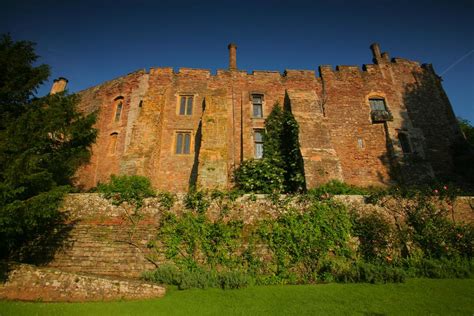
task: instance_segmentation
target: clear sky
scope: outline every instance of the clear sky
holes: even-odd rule
[[[10,32],[14,40],[30,40],[37,43],[37,50],[42,62],[52,66],[51,81],[40,89],[39,96],[48,93],[53,78],[63,76],[69,79],[69,91],[75,92],[134,71],[159,66],[205,68],[213,70],[227,68],[228,62],[227,43],[234,42],[238,45],[237,56],[238,68],[248,70],[316,69],[320,65],[360,65],[372,62],[369,46],[372,42],[380,43],[382,51],[388,51],[391,57],[401,57],[433,64],[435,69],[443,78],[443,84],[457,115],[474,122],[474,0],[462,1],[453,0],[441,1],[352,0],[316,1],[238,1],[153,1],[141,0],[131,1],[48,0],[42,1],[2,0],[0,6],[0,33]]]

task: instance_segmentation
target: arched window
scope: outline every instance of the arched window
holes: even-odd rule
[[[115,105],[115,115],[114,120],[115,122],[119,122],[121,118],[121,115],[123,107],[123,98],[124,97],[120,96],[114,99],[115,103],[114,101]]]
[[[110,134],[109,148],[108,153],[112,155],[116,153],[117,141],[118,137],[118,133],[116,132]]]

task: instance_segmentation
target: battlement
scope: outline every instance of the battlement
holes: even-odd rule
[[[392,170],[394,166],[406,173],[408,178],[429,177],[434,174],[449,171],[452,164],[449,155],[452,141],[456,138],[456,119],[432,66],[401,58],[390,58],[388,52],[381,52],[379,44],[371,44],[373,63],[361,65],[320,65],[317,70],[298,69],[245,71],[237,67],[236,44],[229,44],[229,67],[212,73],[211,69],[158,67],[137,71],[82,91],[80,109],[86,112],[100,111],[97,126],[99,133],[91,161],[77,176],[82,185],[89,187],[108,180],[111,174],[138,174],[147,176],[157,189],[178,192],[186,191],[192,186],[207,188],[227,188],[231,186],[232,172],[243,160],[261,157],[265,121],[275,104],[288,105],[299,125],[299,139],[306,183],[309,188],[336,179],[357,185],[386,185],[395,182]],[[402,164],[416,154],[423,165],[415,168]],[[429,76],[413,76],[425,72]],[[424,174],[416,174],[417,170],[424,170]],[[65,79],[58,79],[65,86]],[[58,91],[65,87],[56,86]],[[423,110],[429,105],[430,111]]]

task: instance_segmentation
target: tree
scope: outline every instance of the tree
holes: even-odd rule
[[[38,58],[34,51],[34,43],[24,41],[14,42],[8,35],[4,35],[0,41],[0,111],[0,236],[0,257],[23,260],[31,256],[32,246],[37,246],[57,231],[57,227],[63,219],[58,209],[63,196],[69,190],[73,176],[78,167],[90,158],[90,147],[96,136],[96,130],[92,127],[95,121],[95,114],[83,116],[75,109],[79,100],[78,96],[61,93],[40,98],[35,98],[36,89],[49,77],[49,67],[45,65],[34,67],[33,64]]]
[[[468,120],[462,118],[458,118],[458,122],[461,129],[468,143],[472,146],[474,146],[474,126],[472,126],[471,122]]]
[[[244,162],[234,173],[234,179],[238,187],[247,192],[269,193],[282,192],[297,192],[306,190],[304,171],[304,165],[299,144],[299,129],[298,124],[291,111],[291,105],[288,95],[285,95],[285,101],[283,110],[277,102],[271,112],[265,121],[265,131],[263,135],[263,158],[258,160],[249,160]]]
[[[461,129],[466,139],[459,140],[453,144],[453,155],[454,169],[461,181],[468,185],[472,191],[474,188],[474,164],[472,163],[474,160],[474,128],[468,120],[460,118],[458,118],[458,122]]]
[[[299,126],[291,111],[291,104],[288,96],[286,93],[283,110],[280,107],[278,103],[274,105],[272,111],[265,121],[264,148],[263,157],[269,160],[275,165],[284,170],[283,177],[284,186],[286,192],[295,192],[305,190],[304,164],[300,150],[299,139]]]

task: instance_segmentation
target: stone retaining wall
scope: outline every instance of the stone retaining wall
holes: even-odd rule
[[[30,300],[50,302],[55,301],[95,301],[125,299],[141,299],[162,297],[165,293],[165,288],[153,284],[141,282],[136,280],[118,279],[111,279],[103,277],[82,275],[56,270],[36,267],[22,264],[14,266],[8,276],[8,280],[4,284],[0,283],[0,299]]]
[[[114,206],[97,194],[70,194],[64,201],[64,211],[69,213],[72,228],[63,242],[63,247],[56,252],[52,261],[48,263],[49,267],[60,269],[64,271],[124,277],[139,277],[143,271],[152,269],[156,266],[147,259],[148,252],[147,243],[156,236],[159,219],[164,210],[156,198],[145,200],[144,206],[140,213],[142,217],[134,227],[128,218],[134,209],[128,206]],[[226,208],[226,218],[236,218],[241,219],[247,224],[263,218],[274,218],[278,216],[280,211],[270,200],[260,195],[240,197],[236,202],[211,203],[208,213],[211,218],[215,218]],[[453,218],[458,221],[474,222],[474,198],[459,198],[454,209]],[[379,207],[365,204],[363,196],[336,196],[338,200],[353,208],[368,212],[384,210]],[[177,213],[186,211],[180,198],[178,200],[170,211]],[[294,201],[295,205],[303,209],[307,206],[303,203]]]

